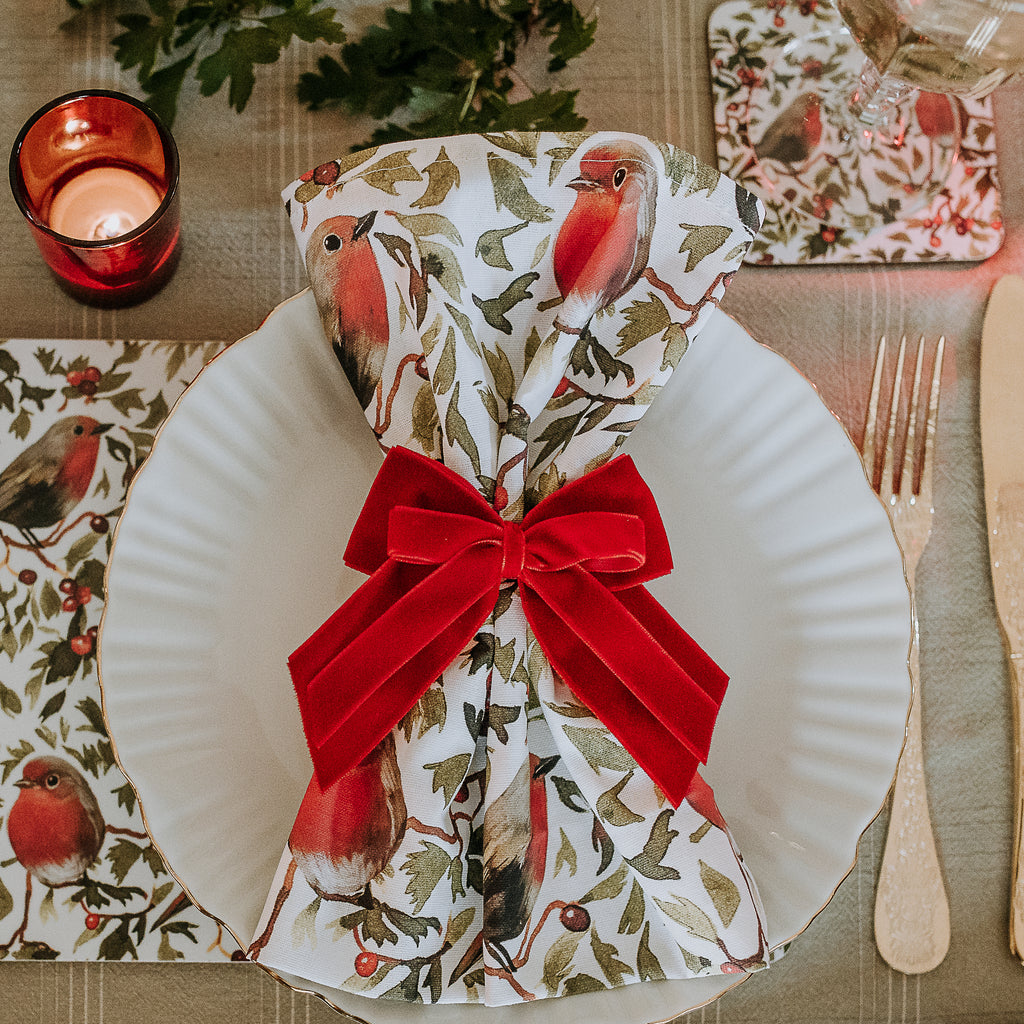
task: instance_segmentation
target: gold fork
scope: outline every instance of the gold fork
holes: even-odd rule
[[[923,438],[918,424],[925,345],[923,336],[919,341],[913,383],[905,423],[897,434],[906,347],[906,336],[900,342],[885,435],[880,436],[879,404],[886,349],[884,336],[878,347],[862,449],[862,461],[872,485],[886,505],[903,555],[905,573],[911,594],[912,634],[908,663],[912,691],[905,743],[899,762],[893,790],[888,834],[876,892],[875,919],[876,944],[882,956],[892,967],[909,975],[933,970],[945,957],[950,941],[949,906],[930,819],[923,761],[919,673],[919,632],[914,587],[915,569],[931,533],[934,448],[945,338],[938,339],[930,384],[925,399]],[[885,445],[880,476],[875,472],[880,443]],[[900,448],[904,454],[899,467],[896,462]],[[915,486],[915,465],[921,466]]]

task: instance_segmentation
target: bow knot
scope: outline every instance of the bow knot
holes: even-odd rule
[[[502,561],[501,572],[502,580],[518,580],[524,568],[526,556],[526,539],[522,525],[517,521],[505,520],[502,527]]]
[[[432,682],[465,650],[494,608],[502,582],[517,580],[526,620],[551,665],[583,704],[608,727],[676,807],[685,795],[699,760],[704,762],[728,678],[648,593],[642,584],[672,570],[668,542],[654,499],[628,457],[619,457],[546,497],[519,522],[503,520],[469,483],[438,462],[399,447],[391,449],[367,497],[344,554],[347,563],[370,577],[288,660],[316,773],[323,788],[360,762],[404,716]]]

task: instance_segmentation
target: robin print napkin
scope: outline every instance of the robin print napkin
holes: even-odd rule
[[[710,789],[697,773],[676,806],[553,667],[528,622],[520,585],[502,585],[485,623],[364,760],[325,784],[313,773],[248,955],[269,968],[370,997],[499,1005],[671,978],[756,971],[768,961],[759,897]],[[505,133],[384,146],[322,164],[283,190],[328,339],[384,452],[441,463],[505,523],[520,523],[548,497],[609,466],[718,303],[758,229],[762,208],[746,191],[681,150],[634,135]]]

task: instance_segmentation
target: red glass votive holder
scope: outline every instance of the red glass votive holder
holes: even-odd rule
[[[152,111],[131,96],[103,90],[83,90],[57,98],[36,112],[21,130],[12,149],[9,168],[12,191],[46,262],[64,288],[76,298],[95,305],[126,305],[149,296],[168,280],[177,262],[180,227],[178,187],[179,163],[174,139]]]

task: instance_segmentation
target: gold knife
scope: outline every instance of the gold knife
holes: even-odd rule
[[[991,569],[995,599],[1011,670],[1014,741],[1014,827],[1009,940],[1011,952],[1024,962],[1024,845],[1021,832],[1024,827],[1024,627],[1024,400],[1021,393],[1024,382],[1024,278],[1008,274],[995,283],[989,298],[983,329],[980,370],[980,415],[985,497]]]

